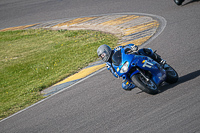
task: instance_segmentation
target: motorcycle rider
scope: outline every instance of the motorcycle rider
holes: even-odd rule
[[[104,44],[98,47],[100,48],[97,49],[97,53],[100,58],[105,62],[106,62],[106,66],[109,71],[110,69],[110,71],[113,75],[114,76],[117,78],[119,78],[118,74],[115,71],[115,70],[112,65],[112,56],[115,52],[119,50],[123,47],[126,47],[127,51],[132,52],[136,54],[148,56],[149,57],[156,61],[162,65],[163,65],[167,62],[165,60],[161,59],[161,57],[157,54],[150,48],[143,48],[138,50],[138,48],[137,46],[133,44],[129,44],[124,46],[119,46],[113,50],[108,46],[108,45]],[[124,80],[123,80],[122,84],[122,88],[125,90],[132,90],[135,86],[134,84],[129,82],[130,81]]]

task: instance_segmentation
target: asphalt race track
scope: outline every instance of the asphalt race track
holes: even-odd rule
[[[153,49],[157,49],[158,53],[172,66],[176,69],[179,74],[180,78],[177,84],[163,86],[160,93],[156,95],[148,95],[137,88],[131,91],[124,91],[121,87],[121,79],[114,78],[107,70],[103,70],[79,83],[42,101],[35,105],[4,120],[0,121],[0,133],[25,133],[29,132],[52,133],[58,132],[77,133],[110,133],[114,132],[121,133],[131,133],[135,132],[144,133],[162,133],[200,133],[200,88],[199,84],[200,78],[200,64],[199,60],[200,54],[200,0],[193,1],[185,0],[182,6],[177,6],[173,1],[157,0],[87,0],[83,1],[78,0],[33,0],[29,1],[23,0],[0,0],[0,29],[24,25],[32,24],[40,22],[66,18],[92,15],[118,13],[126,13],[131,12],[152,14],[164,17],[167,22],[165,29],[158,37],[145,46]]]

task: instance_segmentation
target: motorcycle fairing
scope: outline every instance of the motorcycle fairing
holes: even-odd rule
[[[152,75],[152,80],[158,85],[164,81],[166,77],[166,72],[165,70],[161,68],[160,64],[159,64],[155,61],[149,57],[141,55],[131,54],[127,53],[125,48],[121,48],[121,49],[115,52],[112,59],[113,61],[113,66],[117,74],[124,79],[131,81],[131,77],[136,74],[141,72],[137,70],[136,67],[140,69],[140,70],[144,70],[150,72]],[[128,71],[124,73],[121,73],[120,69],[121,70],[123,66],[127,61],[128,63]]]

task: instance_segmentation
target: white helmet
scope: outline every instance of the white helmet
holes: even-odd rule
[[[108,62],[109,59],[111,55],[112,51],[112,50],[108,45],[104,44],[105,45],[101,45],[97,50],[97,53],[99,57],[101,57],[104,62]]]

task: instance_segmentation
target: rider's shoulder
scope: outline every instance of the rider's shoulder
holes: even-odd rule
[[[122,46],[118,46],[114,49],[114,53],[115,52],[122,49],[123,48],[128,48],[136,45],[134,44],[129,44]]]
[[[132,44],[128,44],[125,46],[135,46],[135,44],[134,44],[130,43]]]
[[[114,52],[121,50],[123,46],[117,46],[114,50]]]
[[[130,48],[136,45],[134,44],[128,44],[123,47],[128,48]]]

